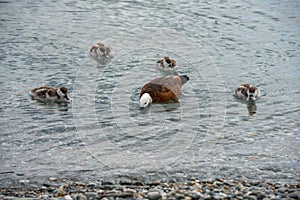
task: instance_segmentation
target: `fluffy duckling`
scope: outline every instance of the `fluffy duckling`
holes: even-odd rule
[[[90,48],[90,55],[94,57],[95,58],[99,58],[97,59],[104,58],[109,59],[113,57],[111,48],[105,45],[104,43],[99,42],[97,43]]]
[[[177,66],[176,61],[172,59],[169,57],[166,56],[156,62],[156,66],[163,70],[173,70],[177,68]]]
[[[242,84],[236,88],[234,93],[235,97],[243,100],[250,101],[248,100],[254,101],[260,98],[260,90],[256,87],[249,84]]]
[[[34,88],[30,90],[29,95],[34,99],[36,99],[44,101],[52,101],[65,102],[69,102],[70,100],[67,94],[67,88],[63,86],[59,88],[50,87],[46,86],[41,86],[43,87]]]

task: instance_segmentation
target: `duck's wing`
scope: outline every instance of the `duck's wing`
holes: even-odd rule
[[[169,88],[163,85],[150,82],[143,86],[140,93],[140,97],[145,93],[149,93],[152,99],[152,102],[178,102],[178,96]]]
[[[168,77],[165,77],[157,78],[151,81],[144,86],[141,91],[140,96],[144,93],[149,93],[152,98],[153,102],[168,102],[166,101],[178,102],[179,97],[181,92],[181,87],[182,85],[180,77],[176,76],[172,76]]]
[[[34,96],[45,97],[48,90],[53,89],[53,88],[46,86],[41,86],[43,87],[35,88],[31,89],[31,94],[32,94],[36,95]]]
[[[247,93],[247,88],[243,85],[239,86],[235,89],[235,96],[239,98],[246,99],[247,99],[248,94]]]
[[[178,76],[173,76],[169,77],[166,77],[166,78],[162,80],[162,85],[170,90],[179,98],[179,97],[181,93],[182,82],[180,77]]]

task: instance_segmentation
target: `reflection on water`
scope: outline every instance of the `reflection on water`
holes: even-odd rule
[[[254,102],[250,102],[247,104],[247,108],[250,116],[254,116],[252,115],[256,114],[256,110],[257,110],[256,106]]]
[[[126,176],[198,176],[202,178],[229,177],[291,181],[299,181],[299,90],[299,25],[299,3],[291,0],[280,3],[269,1],[240,2],[232,0],[228,2],[211,1],[207,2],[138,2],[124,3],[107,1],[57,2],[21,2],[17,3],[1,2],[1,13],[0,82],[1,86],[0,97],[1,104],[0,111],[1,156],[0,179],[20,179],[35,177],[41,181],[46,176],[78,177],[83,178]],[[178,67],[176,73],[189,75],[190,81],[183,86],[179,104],[154,104],[142,111],[138,105],[139,91],[143,85],[152,79],[171,74],[159,70],[155,65],[156,61],[166,55],[176,60]],[[29,100],[28,89],[43,85],[57,86],[65,85],[70,91],[71,104],[48,103]],[[255,85],[264,90],[264,96],[254,103],[239,102],[232,95],[232,87],[245,82]],[[108,61],[96,61],[88,55],[90,46],[100,40],[113,48],[115,57]]]

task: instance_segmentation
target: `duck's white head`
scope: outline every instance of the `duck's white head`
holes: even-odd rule
[[[144,108],[147,107],[151,102],[152,104],[152,99],[150,95],[148,94],[150,93],[145,93],[141,96],[139,104],[140,106],[140,108]]]

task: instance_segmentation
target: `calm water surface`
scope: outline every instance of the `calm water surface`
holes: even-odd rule
[[[300,3],[294,0],[280,1],[232,1],[150,1],[56,1],[21,2],[5,1],[0,2],[1,45],[0,50],[0,93],[1,138],[0,143],[0,177],[2,181],[23,179],[45,181],[49,177],[90,179],[122,177],[163,178],[184,178],[189,177],[208,178],[225,177],[288,182],[299,182],[300,167],[300,139],[299,135],[300,101],[299,57],[300,49]],[[183,87],[180,103],[165,105],[155,104],[141,111],[138,106],[138,96],[142,85],[156,77],[170,75],[155,68],[155,62],[166,54],[178,62],[177,74],[187,74],[191,79]],[[73,103],[65,104],[43,103],[31,100],[28,95],[29,88],[43,85],[57,86],[64,85],[69,88]],[[255,84],[262,90],[262,97],[254,104],[248,105],[235,99],[232,95],[233,88],[242,83]],[[113,48],[115,57],[107,62],[98,62],[88,55],[89,47],[99,41],[103,41]]]

